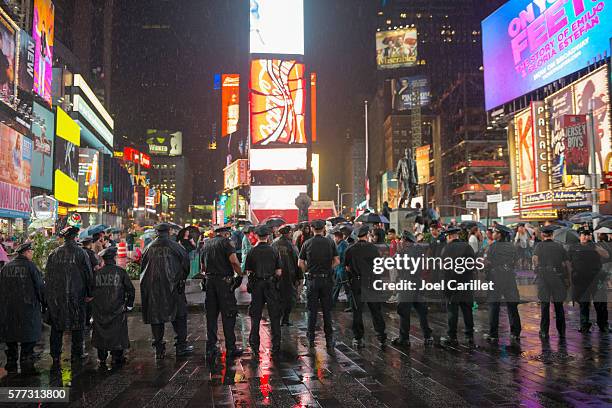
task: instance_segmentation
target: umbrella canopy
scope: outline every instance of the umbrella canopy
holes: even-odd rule
[[[287,223],[283,218],[279,217],[270,217],[265,220],[264,220],[263,224],[265,224],[271,227],[279,227]]]
[[[607,219],[598,223],[598,227],[603,227],[612,228],[612,219]]]
[[[562,220],[559,220],[555,221],[555,223],[561,226],[566,227],[572,227],[573,225],[574,224],[570,221]]]
[[[553,232],[553,239],[558,242],[564,244],[571,244],[579,242],[579,236],[576,230],[567,227],[563,227],[558,229]]]
[[[486,230],[487,228],[485,225],[480,222],[474,221],[465,221],[460,224],[461,229],[469,230],[471,229],[475,226],[479,228],[481,230]]]
[[[366,213],[362,214],[354,220],[356,221],[354,222],[369,223],[383,223],[390,224],[389,220],[385,217],[381,215],[374,213],[369,212],[371,213]]]
[[[168,222],[167,224],[171,227],[171,229],[181,230],[183,227],[177,224],[172,222]]]
[[[240,226],[253,225],[251,221],[244,219],[239,219],[236,221],[236,225]]]
[[[340,216],[335,216],[337,217],[330,217],[325,220],[331,222],[334,226],[337,224],[342,223],[347,221],[344,217]]]
[[[81,240],[86,238],[90,236],[90,235],[87,229],[81,231],[78,237]]]
[[[602,217],[600,213],[594,212],[582,212],[576,214],[570,218],[570,222],[571,221],[575,223],[590,223],[595,219],[597,219]]]

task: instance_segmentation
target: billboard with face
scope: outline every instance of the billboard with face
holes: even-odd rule
[[[486,109],[489,110],[588,66],[597,56],[610,55],[610,40],[612,33],[612,0],[589,1],[585,0],[560,0],[554,1],[510,0],[482,22]],[[512,86],[500,86],[500,84],[512,84]]]
[[[163,156],[182,156],[182,131],[173,132],[166,130],[149,129],[147,132],[147,137],[146,142],[149,148],[149,154]]]
[[[32,159],[32,143],[30,140],[4,124],[0,124],[0,216],[7,217],[16,217],[25,218],[29,216],[30,210],[31,161]]]
[[[35,44],[34,69],[34,92],[50,104],[52,97],[52,68],[54,37],[54,6],[51,0],[34,0],[34,12],[32,34]]]
[[[395,111],[402,111],[411,109],[415,103],[414,99],[417,99],[421,107],[429,105],[430,101],[430,96],[429,85],[427,77],[422,75],[417,76],[405,77],[391,80],[392,108]]]
[[[79,189],[78,180],[78,149],[80,145],[80,129],[77,123],[68,116],[61,108],[57,107],[56,116],[55,161],[54,186],[54,192],[55,198],[62,202],[74,205],[78,205],[78,193]]]
[[[387,69],[413,66],[417,64],[417,32],[416,28],[406,28],[389,31],[376,32],[376,45],[377,65],[378,69]]]
[[[272,60],[260,59],[251,61],[250,98],[251,119],[250,123],[251,143],[253,147],[275,144],[307,144],[305,129],[305,97],[304,64],[291,60]]]
[[[226,74],[222,76],[222,131],[221,135],[226,136],[236,132],[238,129],[239,116],[240,76],[237,74]]]
[[[40,105],[34,102],[33,107],[33,112],[40,119],[32,123],[33,145],[34,143],[33,152],[32,175],[32,186],[42,188],[48,190],[52,190],[53,178],[52,172],[53,170],[53,165],[55,126],[55,118],[52,112]]]
[[[97,150],[86,148],[80,148],[79,151],[78,174],[79,188],[79,203],[89,205],[97,205],[98,203],[100,180],[100,154]]]
[[[275,54],[304,55],[304,11],[303,0],[250,0],[250,53],[255,54]]]
[[[0,99],[7,103],[8,99],[16,93],[15,85],[16,71],[16,37],[17,29],[13,22],[4,13],[0,13]]]

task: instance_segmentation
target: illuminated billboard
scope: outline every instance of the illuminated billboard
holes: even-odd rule
[[[30,140],[6,125],[0,123],[0,216],[14,218],[28,218],[30,211],[30,198],[32,147],[32,143]]]
[[[308,157],[306,148],[276,148],[272,149],[251,149],[249,153],[250,171],[273,170],[305,170],[307,167],[307,163]]]
[[[52,190],[53,180],[53,167],[55,128],[55,118],[52,112],[35,102],[33,104],[33,113],[40,119],[32,122],[33,146],[33,153],[31,182],[32,186],[42,188],[48,190]]]
[[[610,55],[610,40],[612,33],[612,0],[601,0],[596,2],[583,0],[534,1],[530,0],[510,0],[482,22],[482,28],[486,109],[489,110],[588,66],[597,58],[603,55]],[[500,86],[500,84],[513,84],[510,86]]]
[[[250,53],[255,54],[275,54],[304,55],[304,9],[303,0],[250,0]]]
[[[389,69],[413,66],[417,64],[417,32],[416,28],[405,28],[389,31],[381,31],[376,33],[376,57],[378,69]]]
[[[146,142],[149,148],[149,154],[161,156],[182,156],[182,132],[179,131],[175,132],[164,130],[149,129],[147,132],[147,137]]]
[[[51,0],[34,0],[34,12],[32,34],[35,44],[34,67],[34,92],[50,104],[52,101],[52,70],[53,58],[54,36],[54,6]]]
[[[54,192],[55,198],[59,201],[73,205],[78,205],[78,194],[79,190],[78,177],[78,152],[80,144],[80,128],[77,123],[73,120],[59,107],[57,107],[56,115],[55,162],[54,185]]]
[[[16,78],[17,60],[16,56],[17,52],[17,27],[7,15],[2,11],[0,14],[0,66],[0,97],[6,104],[13,104],[10,98],[16,95],[16,89],[15,82]]]
[[[79,151],[78,172],[79,190],[79,203],[83,205],[92,205],[97,206],[99,197],[100,177],[100,152],[94,149],[86,148],[80,148]]]
[[[247,185],[249,182],[248,173],[249,169],[248,160],[244,159],[240,159],[235,161],[224,169],[224,190],[230,190],[243,185]]]
[[[269,216],[282,216],[288,223],[297,222],[298,214],[298,210],[295,204],[295,199],[302,193],[307,193],[307,185],[301,185],[295,186],[293,185],[283,185],[279,186],[251,186],[250,207],[260,222]]]
[[[251,118],[250,123],[251,143],[253,147],[275,144],[307,144],[305,129],[305,98],[304,75],[304,64],[289,60],[272,60],[260,59],[251,62],[250,99]]]
[[[36,45],[32,37],[24,30],[20,30],[19,37],[19,70],[18,86],[22,89],[28,92],[32,92],[34,84],[34,65]]]
[[[412,109],[415,102],[419,104],[422,107],[429,105],[430,101],[430,94],[429,83],[427,77],[419,74],[418,76],[406,77],[390,80],[392,100],[391,104],[393,111],[403,111]],[[418,102],[412,100],[416,98]]]
[[[531,109],[526,109],[515,116],[514,121],[518,169],[518,188],[520,193],[532,193],[536,191],[535,183],[536,181],[534,152],[534,137],[532,123],[532,118]]]
[[[224,74],[222,77],[222,124],[221,135],[226,136],[236,132],[238,130],[239,114],[240,88],[240,76],[237,74]]]

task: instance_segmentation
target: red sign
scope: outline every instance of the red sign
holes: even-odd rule
[[[151,167],[151,160],[150,156],[144,153],[140,153],[140,165],[145,168],[147,168],[147,169]]]
[[[240,76],[237,74],[224,74],[222,77],[222,124],[221,135],[226,136],[236,132],[238,128],[239,114],[239,96],[240,90],[239,86],[240,82]]]
[[[565,115],[563,119],[563,139],[565,147],[566,175],[585,175],[589,174],[589,152],[587,132],[587,120],[586,115]]]
[[[135,149],[131,147],[124,148],[124,153],[123,158],[125,161],[129,161],[138,164],[147,169],[151,167],[151,159],[149,155],[142,153]]]
[[[124,160],[133,162],[135,161],[135,157],[137,158],[139,154],[139,152],[135,149],[130,147],[126,147],[125,149],[124,147],[124,157],[123,155]]]

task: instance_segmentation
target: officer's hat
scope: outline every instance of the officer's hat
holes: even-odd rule
[[[548,225],[541,228],[541,232],[548,235],[553,233],[556,230],[560,228],[560,226],[556,225]]]
[[[321,230],[325,228],[326,224],[327,223],[323,220],[317,219],[318,220],[313,220],[311,223],[312,228],[316,230]]]
[[[219,227],[214,229],[215,234],[219,234],[231,231],[231,228],[227,226],[222,226],[224,227]]]
[[[413,242],[413,243],[416,242],[416,238],[414,234],[411,232],[407,230],[404,230],[402,233],[402,237],[401,235],[402,240]]]
[[[578,234],[581,235],[592,235],[593,233],[592,229],[587,227],[588,228],[583,228],[585,227],[578,229]]]
[[[118,250],[116,246],[111,246],[99,252],[98,254],[101,258],[106,259],[110,259],[114,258],[117,254]]]
[[[282,225],[278,230],[279,233],[282,234],[286,234],[290,232],[291,232],[292,228],[293,227],[289,224],[284,224],[286,225]]]
[[[79,231],[79,228],[71,226],[68,226],[61,230],[59,236],[67,239],[74,238],[78,235]]]
[[[370,228],[369,226],[364,224],[358,229],[356,233],[358,237],[362,237],[368,234],[370,230]]]
[[[446,233],[450,235],[451,234],[456,234],[460,232],[461,230],[461,228],[457,226],[450,226],[446,228]]]
[[[267,225],[263,224],[256,227],[255,230],[256,235],[260,237],[265,237],[273,233],[272,232],[271,228]]]
[[[511,234],[512,230],[509,228],[501,224],[497,224],[493,227],[494,231],[507,235]]]
[[[83,238],[80,241],[81,245],[86,245],[94,241],[92,236],[88,236]]]
[[[32,249],[32,243],[30,242],[25,242],[17,247],[15,251],[16,252],[20,254]]]
[[[159,223],[154,227],[157,232],[165,232],[169,231],[171,227],[170,226],[168,223]]]

